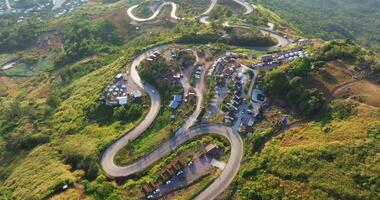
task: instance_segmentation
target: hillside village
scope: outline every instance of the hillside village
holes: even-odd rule
[[[91,199],[95,200],[150,199],[205,199],[379,199],[379,189],[380,87],[380,57],[374,44],[364,46],[366,42],[376,43],[376,36],[367,38],[376,26],[375,17],[377,4],[371,0],[360,3],[360,10],[357,2],[346,2],[337,6],[328,1],[323,3],[261,0],[175,0],[171,1],[155,0],[32,0],[0,0],[0,93],[0,199]],[[370,20],[372,27],[368,33],[354,26],[368,25]],[[335,11],[339,16],[330,15],[331,10]]]

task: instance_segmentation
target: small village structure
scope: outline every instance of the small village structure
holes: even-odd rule
[[[127,81],[124,77],[125,75],[122,73],[118,73],[115,77],[111,84],[106,87],[104,93],[103,97],[101,99],[106,105],[121,106],[126,105],[132,101],[136,99],[138,99],[142,97],[142,92],[138,89],[132,88],[128,88],[129,85]]]
[[[169,107],[174,110],[175,110],[181,105],[182,101],[182,95],[174,95],[173,98],[174,99],[170,102]]]

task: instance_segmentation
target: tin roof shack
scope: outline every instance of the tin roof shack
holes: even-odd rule
[[[151,192],[157,188],[158,186],[158,185],[152,182],[147,183],[146,186],[145,184],[141,190],[144,194],[147,194]]]
[[[228,67],[223,70],[225,76],[227,77],[231,77],[235,71],[236,70],[232,67]]]
[[[175,110],[177,109],[182,102],[182,95],[174,95],[173,98],[174,99],[170,102],[169,107]]]
[[[171,101],[169,105],[170,108],[174,110],[175,110],[179,107],[180,103],[176,101]]]
[[[173,97],[173,101],[176,101],[180,103],[182,100],[182,95],[174,95]]]
[[[149,62],[152,62],[157,60],[161,55],[161,53],[157,51],[154,52],[154,53],[149,56],[146,60]]]
[[[135,90],[133,93],[133,97],[135,98],[139,98],[143,95],[142,94],[140,90]]]
[[[116,75],[115,78],[117,80],[118,80],[122,78],[123,78],[124,74],[120,73]]]
[[[242,121],[240,125],[239,130],[241,132],[248,133],[246,132],[251,132],[253,130],[253,126],[255,122],[255,119],[253,115],[248,113],[246,114],[242,117]]]
[[[273,61],[273,56],[268,54],[269,55],[264,55],[261,57],[261,61],[264,62],[269,62]]]
[[[208,144],[205,148],[206,155],[211,156],[216,156],[220,155],[221,151],[221,149],[215,144]]]

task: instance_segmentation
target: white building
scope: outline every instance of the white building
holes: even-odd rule
[[[120,97],[115,98],[118,100],[118,104],[121,105],[126,105],[128,102],[128,97],[127,96],[124,96]]]
[[[142,95],[141,91],[139,90],[135,90],[133,93],[134,98],[140,98]]]

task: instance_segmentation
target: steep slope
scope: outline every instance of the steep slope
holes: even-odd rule
[[[325,0],[321,1],[305,0],[256,0],[260,3],[274,11],[288,20],[305,33],[314,36],[321,37],[325,39],[342,38],[346,38],[354,40],[361,44],[378,51],[380,50],[380,37],[377,33],[380,25],[380,21],[375,19],[380,19],[380,0],[374,0],[359,1],[353,0]]]

